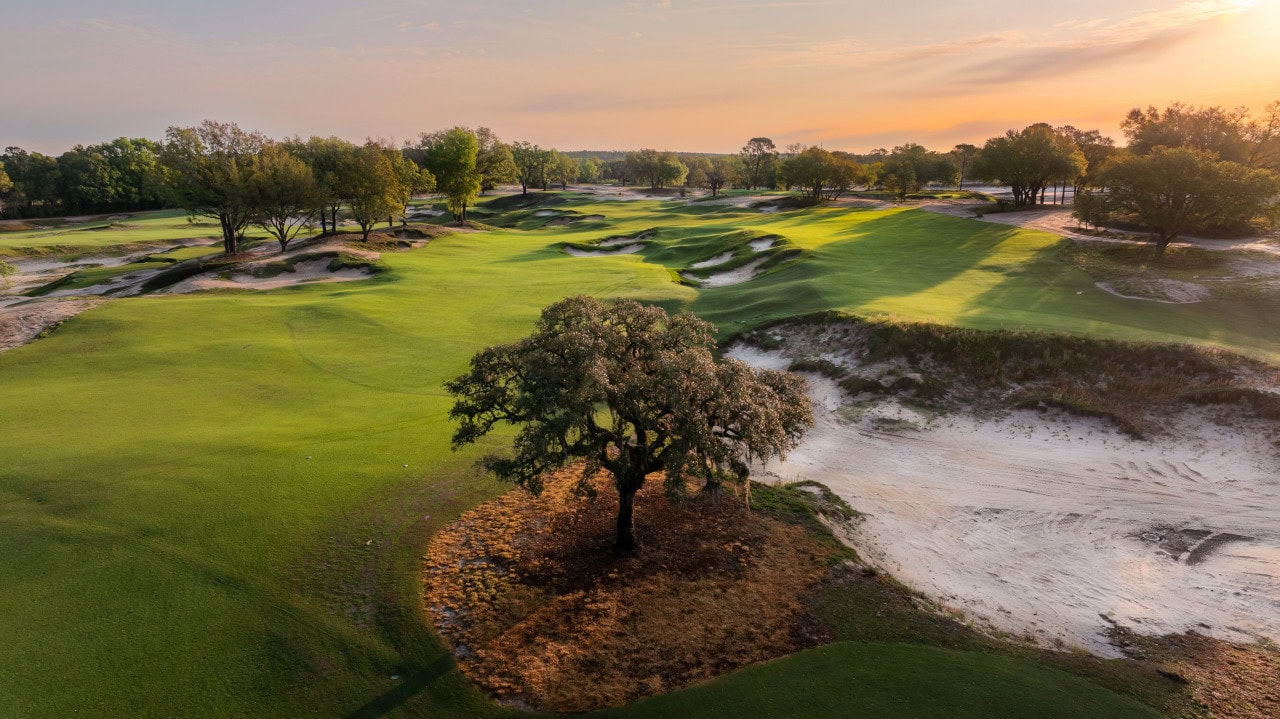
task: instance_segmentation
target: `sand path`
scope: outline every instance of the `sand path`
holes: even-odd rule
[[[1140,632],[1154,634],[1192,629],[1239,642],[1263,636],[1280,641],[1280,457],[1260,431],[1221,428],[1193,412],[1185,414],[1172,438],[1151,442],[1132,441],[1099,421],[1019,412],[997,421],[954,415],[930,423],[898,405],[882,405],[858,422],[843,423],[837,411],[844,397],[830,379],[810,377],[818,424],[788,458],[765,469],[765,479],[821,481],[867,515],[853,540],[862,555],[932,598],[1002,630],[1031,636],[1051,647],[1060,641],[1112,656],[1117,652],[1101,635],[1105,615]],[[783,355],[737,346],[730,354],[758,366],[786,366]],[[876,415],[914,419],[924,429],[897,433],[877,431]]]

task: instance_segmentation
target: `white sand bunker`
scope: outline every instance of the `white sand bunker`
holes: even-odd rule
[[[638,242],[644,242],[652,237],[652,233],[647,232],[633,237],[613,237],[600,241],[596,246],[605,247],[611,247],[622,246]]]
[[[305,283],[350,281],[368,278],[372,274],[368,268],[346,268],[331,272],[328,268],[331,260],[327,257],[296,263],[293,272],[283,272],[276,276],[259,278],[246,273],[233,274],[229,279],[223,279],[208,275],[202,275],[185,280],[168,289],[169,293],[185,293],[218,288],[248,288],[262,290],[291,286]]]
[[[1095,285],[1105,291],[1119,297],[1173,304],[1183,304],[1200,302],[1210,298],[1211,292],[1208,287],[1194,283],[1162,278],[1141,278],[1136,277],[1106,282],[1099,282]]]
[[[589,257],[608,256],[633,254],[638,252],[646,246],[642,243],[634,243],[617,249],[593,251],[583,250],[569,246],[563,248],[566,253],[572,256],[579,257]],[[599,246],[606,246],[603,242]]]
[[[1032,636],[1048,646],[1060,641],[1104,654],[1117,653],[1099,634],[1107,616],[1141,633],[1158,634],[1193,629],[1237,642],[1280,635],[1280,459],[1262,430],[1218,427],[1193,410],[1177,419],[1169,438],[1154,442],[1133,441],[1100,421],[1021,412],[996,422],[955,415],[930,423],[917,416],[918,432],[883,417],[911,412],[889,403],[851,424],[839,419],[843,396],[832,380],[810,377],[818,424],[784,463],[769,466],[767,474],[776,480],[821,481],[868,516],[854,536],[858,552],[932,598],[1006,631]],[[737,346],[729,354],[757,365],[786,366],[786,357]]]
[[[751,249],[756,252],[761,252],[774,246],[778,238],[777,236],[767,236],[749,242],[748,244]]]
[[[694,263],[690,267],[693,269],[701,269],[720,265],[725,263],[732,259],[735,253],[733,251],[729,251],[708,259]]]
[[[729,286],[746,282],[756,277],[758,268],[766,262],[768,258],[760,258],[735,269],[701,278],[690,273],[680,273],[683,278],[696,283],[703,288],[711,288]]]
[[[557,210],[547,210],[539,210],[534,212],[534,217],[549,217],[556,216],[562,214],[562,212]]]

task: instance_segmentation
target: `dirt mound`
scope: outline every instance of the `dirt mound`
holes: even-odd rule
[[[641,549],[632,556],[610,554],[616,498],[606,474],[593,478],[599,496],[591,502],[572,495],[579,469],[555,473],[538,499],[519,488],[468,513],[434,537],[425,559],[426,605],[435,627],[451,643],[465,673],[504,702],[549,711],[584,711],[626,703],[647,695],[668,691],[817,643],[820,638],[803,599],[820,580],[835,549],[801,528],[748,511],[739,499],[669,501],[663,492],[661,476],[652,476],[637,501],[636,520]]]

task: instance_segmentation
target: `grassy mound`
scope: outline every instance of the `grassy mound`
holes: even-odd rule
[[[764,716],[778,718],[842,717],[873,719],[944,717],[951,719],[1095,719],[1157,719],[1161,714],[1131,699],[1113,693],[1069,674],[1013,658],[919,646],[841,642],[747,669],[700,686],[643,701],[622,710],[603,713],[601,717],[725,717]]]

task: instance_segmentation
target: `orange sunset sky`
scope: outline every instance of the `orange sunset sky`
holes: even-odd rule
[[[1280,97],[1280,0],[1075,0],[1063,3],[759,1],[712,0],[461,2],[374,0],[360,3],[227,0],[218,4],[125,0],[106,4],[84,0],[0,1],[6,28],[0,59],[8,71],[0,75],[0,143],[52,153],[122,135],[161,137],[166,126],[227,119],[274,136],[322,134],[402,140],[454,124],[491,126],[506,140],[525,139],[566,150],[652,147],[689,151],[733,152],[752,135],[858,151],[912,141],[943,149],[1037,121],[1099,128],[1118,137],[1117,124],[1128,108],[1175,101],[1260,108]]]

